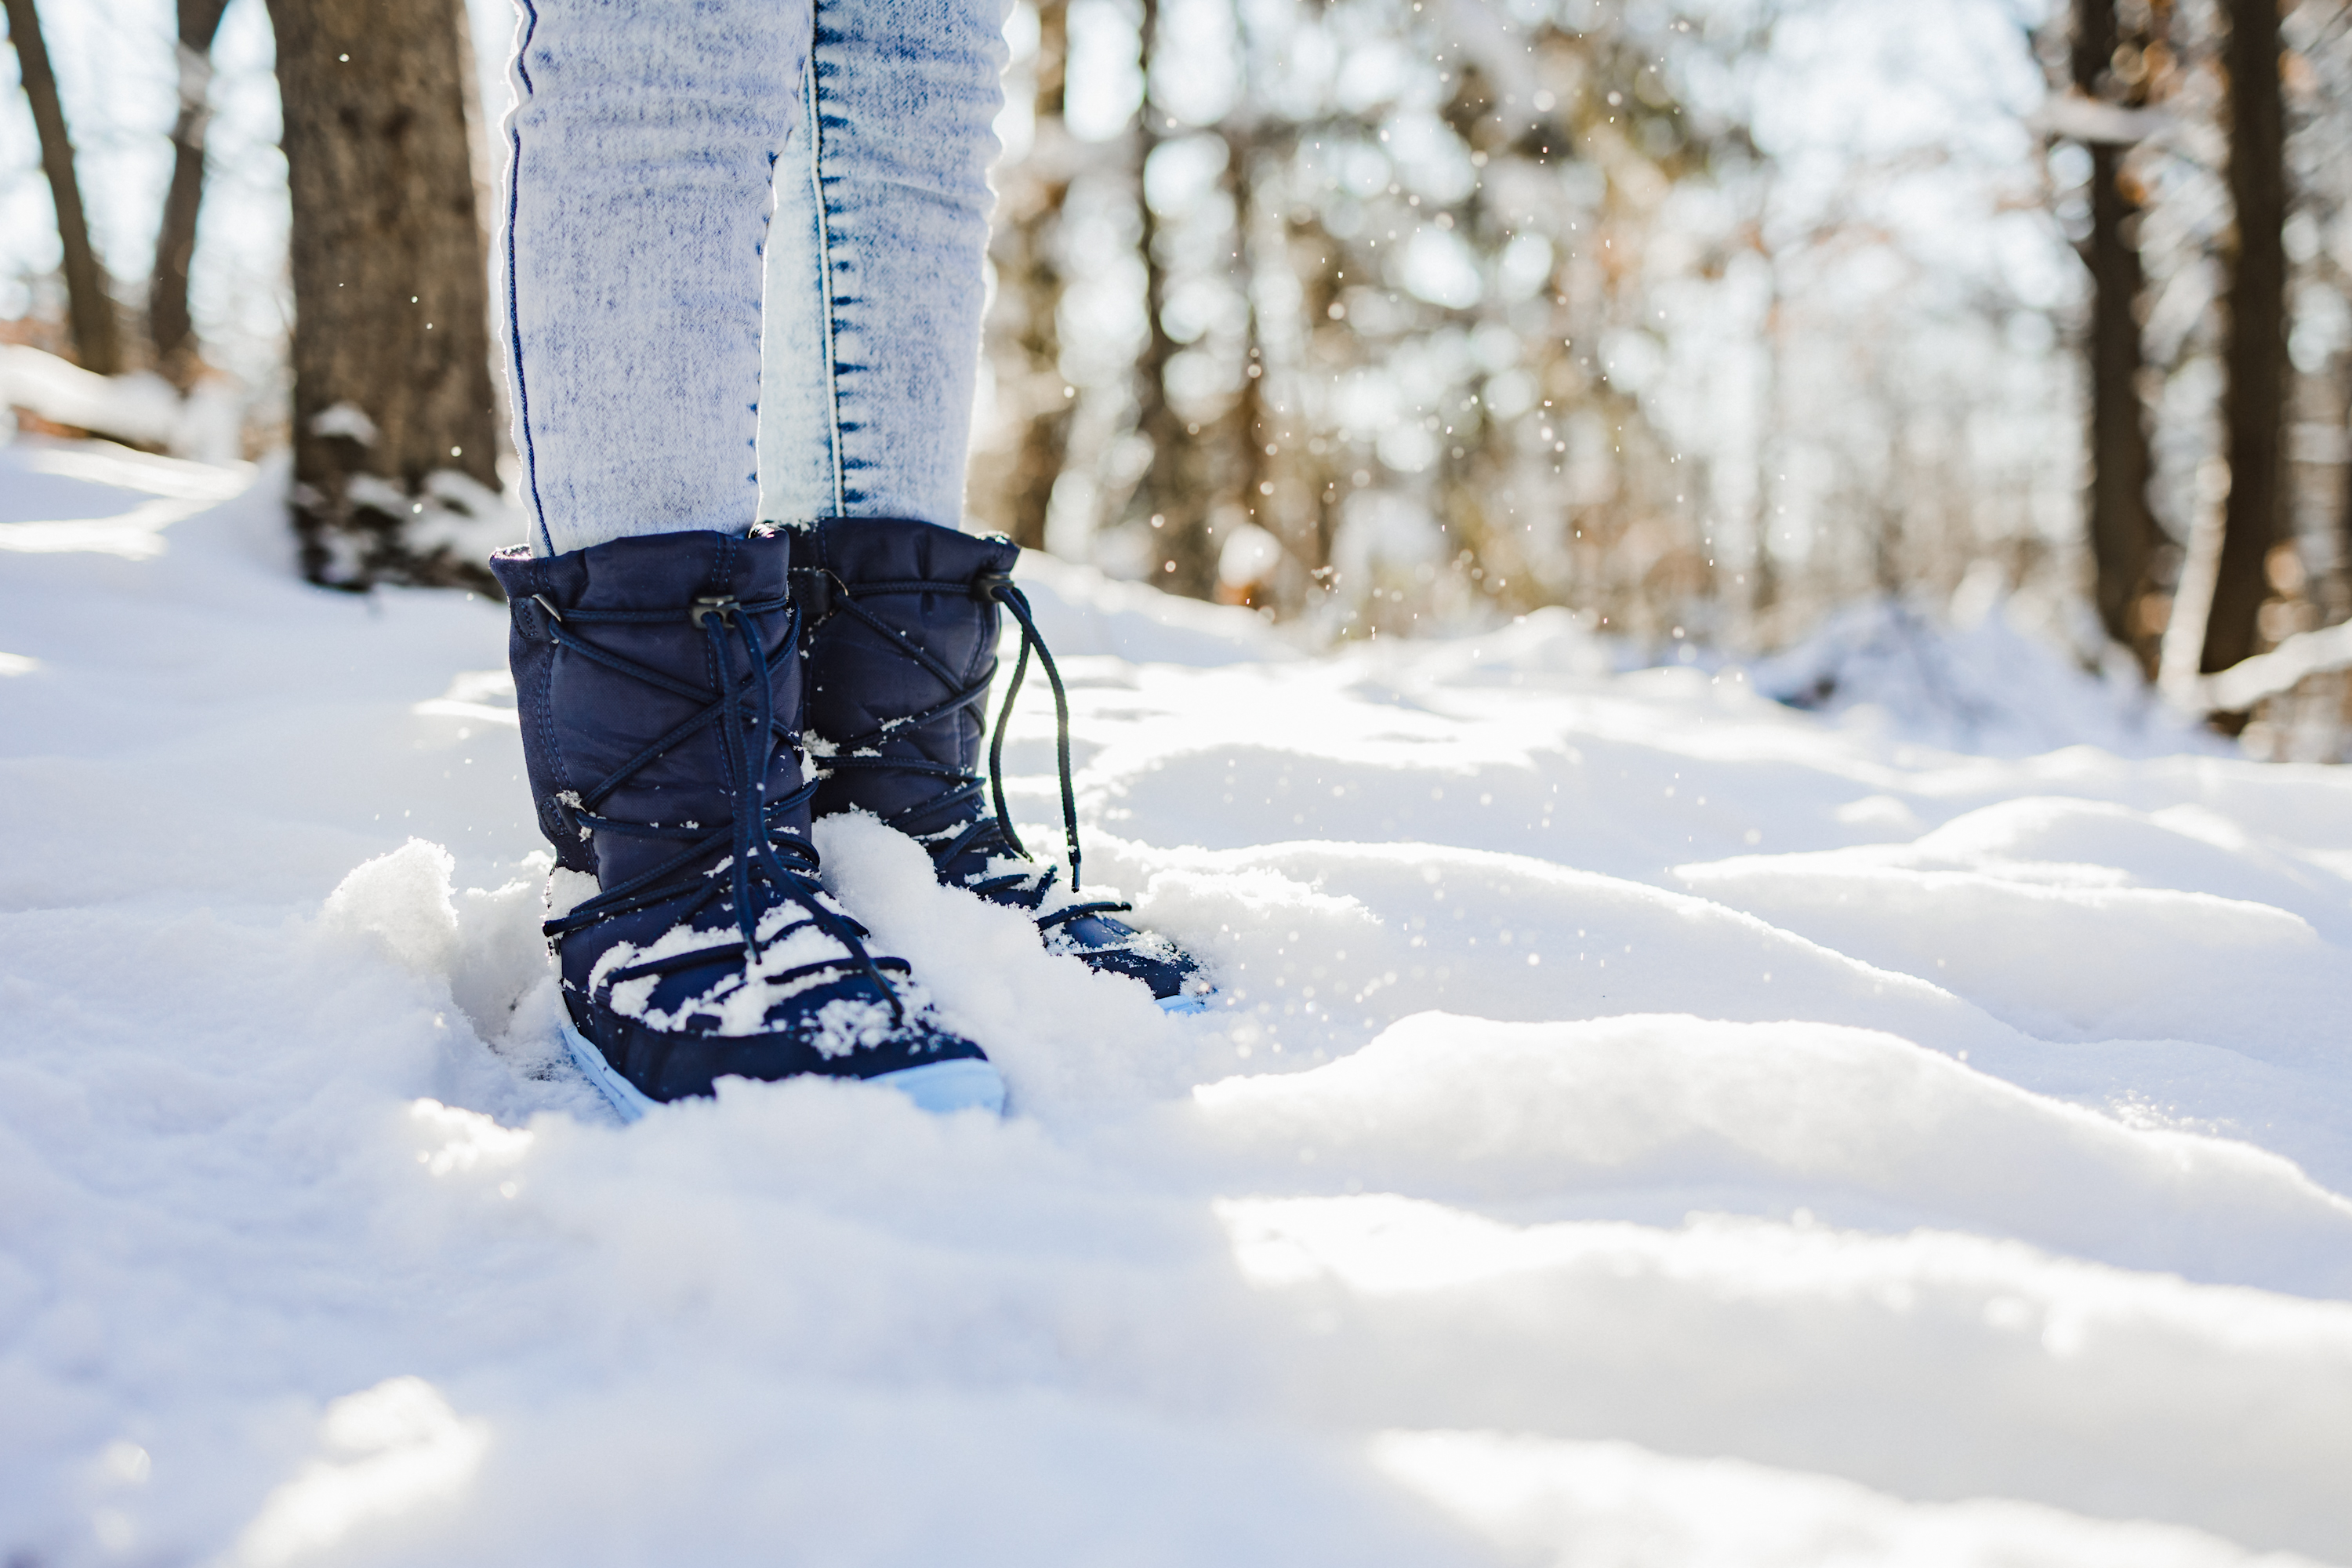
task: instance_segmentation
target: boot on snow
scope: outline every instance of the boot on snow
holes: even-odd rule
[[[1082,899],[1066,703],[1060,678],[1011,574],[1019,549],[1002,536],[978,537],[914,520],[826,519],[793,529],[794,593],[805,616],[809,748],[817,773],[815,813],[866,810],[926,846],[943,882],[1033,914],[1048,949],[1144,983],[1165,1011],[1199,1012],[1213,991],[1195,961],[1167,939],[1112,918],[1129,905]],[[1034,648],[1051,685],[1057,711],[1059,777],[1070,874],[1067,890],[1055,887],[1057,868],[1033,861],[1007,818],[1000,773],[1003,729]],[[995,670],[1001,608],[1013,612],[1024,640],[999,716],[985,780],[977,769],[985,722],[981,711]]]
[[[789,593],[787,539],[696,531],[624,539],[546,559],[502,551],[490,563],[511,605],[510,657],[530,788],[558,861],[545,930],[559,960],[569,1049],[627,1121],[658,1102],[708,1093],[722,1075],[768,1080],[816,1074],[890,1084],[931,1110],[1003,1107],[1003,1083],[979,1047],[941,1027],[903,961],[869,952],[865,931],[820,889],[798,742],[803,721],[799,616]]]

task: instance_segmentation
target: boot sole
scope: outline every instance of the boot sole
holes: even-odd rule
[[[1192,1015],[1209,1012],[1209,998],[1216,994],[1213,992],[1205,995],[1180,995],[1158,998],[1157,1005],[1163,1013],[1171,1015]]]
[[[984,1060],[967,1058],[901,1069],[860,1080],[897,1089],[927,1113],[944,1114],[975,1108],[1002,1115],[1006,1089],[998,1069]],[[567,1020],[558,1025],[574,1065],[602,1093],[625,1125],[635,1122],[659,1105],[610,1067],[601,1052]]]

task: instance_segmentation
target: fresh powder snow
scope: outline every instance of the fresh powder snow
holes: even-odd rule
[[[929,1118],[887,1090],[830,1082],[739,1083],[624,1129],[564,1058],[539,923],[548,866],[522,781],[499,606],[451,593],[330,594],[297,584],[274,501],[284,474],[22,439],[0,468],[0,1562],[11,1564],[962,1564],[2192,1565],[2352,1560],[2352,773],[2248,763],[2001,629],[1865,615],[1753,671],[1696,652],[1651,668],[1551,611],[1475,636],[1305,654],[1260,621],[1036,558],[1022,575],[1071,685],[1088,879],[1208,961],[1221,1005],[1190,1018],[1043,950],[1026,916],[935,886],[920,847],[865,818],[821,826],[829,884],[1006,1072],[1013,1113]],[[1040,693],[1013,721],[1009,795],[1032,844],[1058,844],[1050,702]]]

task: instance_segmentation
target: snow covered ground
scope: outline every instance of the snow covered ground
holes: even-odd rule
[[[1798,713],[1704,663],[1622,673],[1562,615],[1477,637],[1301,658],[1254,620],[1037,562],[1028,584],[1075,688],[1089,869],[1216,965],[1229,1007],[1187,1020],[1041,952],[1018,917],[933,888],[913,847],[868,824],[825,835],[839,889],[1008,1069],[1015,1116],[929,1120],[887,1092],[822,1084],[744,1086],[620,1130],[551,1044],[530,827],[496,606],[444,594],[337,597],[290,582],[265,475],[29,442],[0,452],[0,1563],[62,1564],[2202,1564],[2352,1559],[2352,773],[2243,763],[2191,737],[2118,719],[2005,643],[1983,700],[2095,724],[2105,749],[1931,751],[1881,708]],[[1043,694],[1015,728],[1016,815],[1055,843]]]

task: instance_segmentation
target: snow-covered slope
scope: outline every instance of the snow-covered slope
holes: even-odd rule
[[[1172,603],[1044,561],[1024,574],[1074,687],[1090,873],[1211,958],[1230,1005],[1189,1020],[1043,954],[1019,918],[932,887],[912,846],[865,822],[825,831],[837,886],[1009,1071],[1014,1118],[928,1120],[888,1093],[828,1085],[740,1086],[623,1131],[551,1046],[536,878],[497,606],[448,595],[328,595],[290,583],[271,510],[248,474],[28,442],[0,452],[0,1561],[25,1564],[961,1563],[2189,1564],[2352,1559],[2352,774],[2180,754],[1953,755],[1762,700],[1736,670],[1618,673],[1565,616],[1537,616],[1488,637],[1303,658],[1246,614]],[[1040,692],[1008,750],[1031,842],[1054,845],[1050,711]]]

